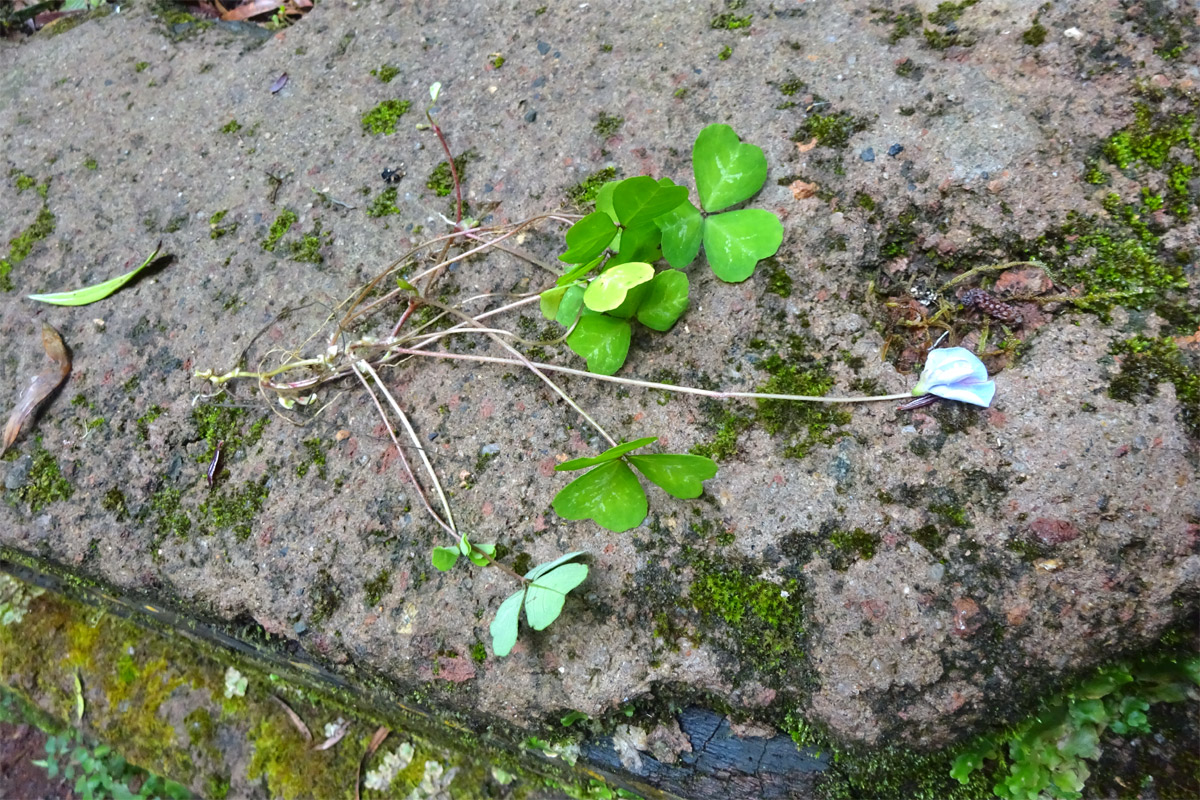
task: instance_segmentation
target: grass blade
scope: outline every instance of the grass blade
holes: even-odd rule
[[[28,295],[28,299],[51,304],[69,306],[75,306],[86,305],[108,297],[134,278],[152,262],[158,256],[161,246],[161,240],[153,252],[140,266],[125,274],[92,286],[70,291],[45,294],[36,294]]]

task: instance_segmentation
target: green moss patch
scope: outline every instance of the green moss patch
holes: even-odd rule
[[[834,112],[823,114],[816,112],[809,115],[791,137],[793,142],[806,142],[816,139],[819,146],[835,149],[845,148],[853,135],[868,128],[868,121],[863,118],[857,118],[845,112]]]
[[[1200,438],[1200,365],[1188,361],[1170,337],[1154,338],[1137,336],[1114,345],[1110,352],[1120,358],[1120,371],[1110,384],[1109,396],[1130,403],[1156,396],[1160,383],[1171,383],[1181,407],[1180,419],[1189,436]]]
[[[442,161],[434,169],[426,180],[426,187],[432,190],[436,196],[446,197],[452,194],[454,190],[453,174],[448,161]],[[474,150],[470,150],[454,158],[454,166],[458,176],[460,184],[465,181],[465,170],[467,165],[478,157]]]
[[[578,184],[566,190],[566,195],[570,201],[579,206],[586,206],[594,202],[597,194],[602,186],[607,182],[615,180],[617,172],[615,167],[606,167],[590,175]]]
[[[292,225],[298,221],[298,216],[294,211],[285,208],[277,217],[269,229],[267,237],[261,243],[262,248],[273,253]]]
[[[33,451],[33,460],[25,484],[11,492],[22,503],[28,504],[30,513],[37,513],[52,503],[69,499],[74,492],[73,486],[63,475],[61,469],[52,454],[43,447],[39,441]]]
[[[804,627],[799,583],[789,580],[782,584],[759,578],[756,570],[736,566],[726,561],[719,562],[702,557],[690,559],[696,574],[686,599],[708,622],[717,624],[721,640],[730,648],[736,650],[742,663],[752,670],[778,679],[802,663],[803,652],[801,643]]]
[[[388,135],[393,134],[400,118],[410,110],[411,102],[406,100],[397,100],[393,99],[384,101],[368,112],[364,114],[361,120],[363,130],[369,133]]]
[[[0,258],[0,291],[11,291],[15,288],[10,278],[11,270],[29,256],[37,242],[44,240],[54,232],[56,225],[56,217],[45,204],[39,210],[35,219],[28,227],[9,242],[9,254],[4,258]]]

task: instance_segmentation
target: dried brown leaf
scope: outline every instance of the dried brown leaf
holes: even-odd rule
[[[312,736],[307,726],[297,713],[284,701],[276,695],[270,695],[284,711],[293,725],[299,732],[306,742],[312,742]]]
[[[57,331],[50,325],[43,323],[42,334],[43,349],[57,367],[52,370],[46,370],[32,377],[10,415],[5,426],[0,456],[14,443],[22,428],[46,398],[50,396],[62,383],[71,372],[71,358],[68,350]]]
[[[336,729],[333,734],[320,744],[313,747],[314,750],[321,751],[329,749],[338,743],[347,733],[352,723],[348,721],[343,721]]]
[[[250,1],[229,10],[222,14],[222,19],[226,21],[238,21],[273,12],[285,3],[281,0],[248,0]]]
[[[355,800],[361,800],[360,788],[362,768],[365,763],[374,753],[387,737],[390,733],[390,729],[384,726],[380,726],[374,733],[366,751],[360,760],[356,771],[355,790]]]

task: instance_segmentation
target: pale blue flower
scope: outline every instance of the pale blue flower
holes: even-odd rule
[[[921,376],[912,391],[912,395],[918,397],[930,394],[947,399],[988,407],[995,393],[995,381],[989,380],[985,365],[970,351],[961,347],[934,349],[929,354]]]

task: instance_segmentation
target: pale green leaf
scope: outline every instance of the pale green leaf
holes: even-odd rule
[[[523,588],[511,595],[502,603],[489,627],[492,638],[493,654],[498,657],[508,656],[517,639],[520,612],[525,595],[525,589]]]
[[[496,548],[496,544],[489,543],[485,544],[474,544],[472,550],[468,555],[469,560],[477,566],[487,566],[489,562],[481,553],[483,553],[490,557],[494,557]]]
[[[704,219],[700,211],[689,201],[685,201],[672,211],[655,219],[655,223],[661,232],[661,251],[672,268],[683,269],[693,262],[699,251],[703,238]]]
[[[147,259],[139,266],[130,272],[95,285],[76,290],[46,294],[38,294],[28,295],[29,299],[50,304],[66,306],[75,306],[86,305],[108,297],[130,281],[155,260],[161,247],[161,241]]]
[[[457,549],[444,547],[434,547],[431,556],[431,560],[434,567],[441,571],[448,571],[453,568],[458,559],[459,553]]]
[[[533,568],[525,574],[525,578],[531,581],[536,579],[547,572],[567,562],[586,554],[586,551],[575,551],[564,555],[550,562],[544,563]]]
[[[627,293],[631,288],[649,282],[654,276],[654,269],[650,264],[642,262],[630,262],[611,267],[592,280],[584,293],[584,303],[589,309],[599,312],[605,312],[616,308],[624,302]]]
[[[583,305],[585,287],[578,285],[569,286],[558,307],[556,321],[565,327],[572,325],[576,320]]]
[[[559,308],[562,298],[568,287],[564,286],[554,287],[541,293],[539,303],[540,310],[544,318],[548,320],[555,320],[557,316]]]
[[[561,566],[545,574],[527,588],[524,608],[528,624],[535,630],[544,630],[560,615],[567,594],[586,579],[588,572],[588,566],[578,563],[569,563]]]

